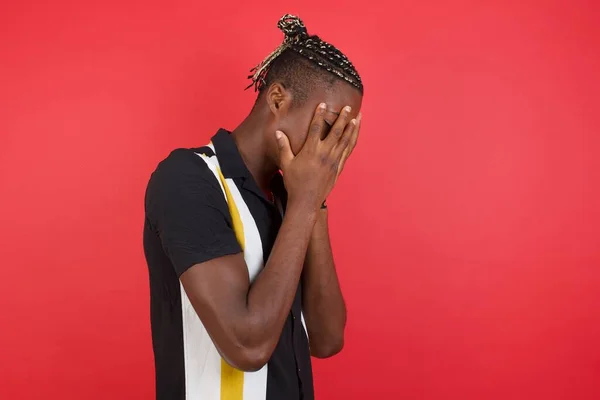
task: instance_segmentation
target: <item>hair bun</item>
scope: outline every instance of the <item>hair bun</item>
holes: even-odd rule
[[[279,21],[277,25],[280,30],[285,34],[285,40],[286,42],[299,40],[302,37],[308,36],[307,30],[304,24],[300,18],[296,16],[289,14],[285,14]]]

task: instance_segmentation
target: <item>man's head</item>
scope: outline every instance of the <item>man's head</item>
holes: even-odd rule
[[[255,107],[255,111],[267,113],[267,130],[273,133],[277,130],[281,130],[289,137],[293,153],[297,154],[304,144],[309,125],[318,103],[326,102],[329,111],[325,117],[327,124],[333,124],[342,108],[346,106],[352,106],[352,116],[356,116],[360,109],[363,91],[362,81],[352,64],[343,53],[330,44],[323,41],[316,35],[309,36],[301,20],[291,15],[284,15],[277,25],[285,34],[284,43],[253,70],[252,84],[259,93]],[[268,141],[275,151],[276,145],[274,141]]]

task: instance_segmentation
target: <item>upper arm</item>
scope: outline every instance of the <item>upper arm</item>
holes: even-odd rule
[[[178,276],[182,274],[193,265],[227,255],[240,253],[241,249],[235,237],[226,201],[218,182],[203,160],[193,152],[186,150],[176,150],[156,168],[148,184],[145,202],[146,216],[152,228],[159,237],[166,254],[169,258]]]

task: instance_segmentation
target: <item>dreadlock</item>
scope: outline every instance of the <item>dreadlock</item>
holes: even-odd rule
[[[333,84],[336,79],[341,79],[349,83],[363,93],[363,85],[360,77],[354,66],[344,54],[332,45],[324,41],[315,35],[309,35],[303,22],[296,16],[286,14],[278,22],[277,26],[285,35],[283,43],[278,47],[259,64],[250,71],[253,74],[248,77],[252,82],[247,88],[254,87],[254,90],[260,92],[271,85],[275,80],[281,80],[295,92],[295,98],[301,102],[307,99],[306,87],[320,83]]]

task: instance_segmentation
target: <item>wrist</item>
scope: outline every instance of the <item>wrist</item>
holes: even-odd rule
[[[293,195],[288,193],[289,195],[287,205],[287,209],[293,208],[304,212],[311,213],[313,212],[318,213],[322,206],[324,202],[320,202],[317,195],[316,197],[309,192],[305,192],[298,195]]]
[[[307,201],[295,201],[290,199],[287,206],[286,215],[292,214],[293,215],[299,215],[310,220],[316,221],[318,215],[321,208],[313,202]]]

